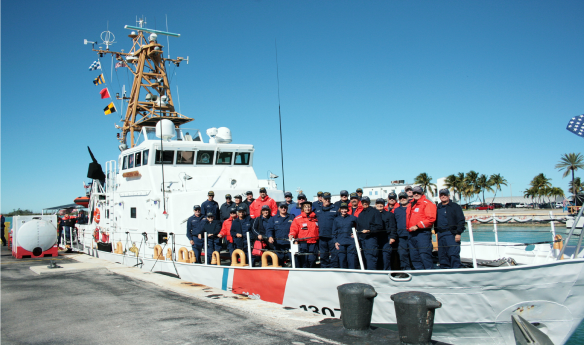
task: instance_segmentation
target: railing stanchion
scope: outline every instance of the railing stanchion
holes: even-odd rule
[[[249,232],[246,232],[247,242],[248,260],[249,266],[250,268],[253,267],[252,264],[252,258],[251,253],[252,253],[251,249],[251,245]]]
[[[203,233],[204,247],[204,265],[207,265],[207,252],[208,248],[207,241],[207,233],[205,232]]]
[[[357,236],[355,228],[352,228],[352,231],[355,243],[356,250],[358,255],[358,259],[361,267],[361,270],[365,270],[365,269],[362,257],[361,250]]]
[[[495,213],[493,213],[493,218],[494,230],[496,249],[497,255],[497,259],[501,258],[499,250],[498,230],[497,226],[497,222]]]
[[[473,268],[477,268],[476,254],[475,253],[474,239],[471,221],[469,221],[467,222],[469,230],[469,234],[471,249],[472,258],[473,264]]]

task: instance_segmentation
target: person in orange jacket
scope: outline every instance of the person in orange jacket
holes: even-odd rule
[[[388,211],[393,213],[394,208],[401,206],[397,203],[397,197],[396,193],[392,191],[388,195],[388,201],[384,208],[384,210]]]
[[[423,189],[419,186],[412,187],[413,197],[413,201],[407,205],[406,218],[407,228],[410,233],[410,257],[413,267],[417,270],[432,269],[434,266],[432,258],[432,250],[433,250],[431,229],[436,219],[436,215],[437,209],[436,205],[425,197]]]
[[[269,205],[271,212],[271,216],[275,216],[278,210],[276,202],[271,198],[267,194],[266,188],[262,187],[260,190],[260,196],[249,206],[250,216],[252,218],[261,217],[261,210],[263,205]]]
[[[363,207],[361,202],[357,193],[351,193],[350,196],[350,202],[348,212],[349,215],[354,215],[352,216],[358,217],[361,212],[363,211]]]
[[[318,221],[312,209],[312,202],[308,201],[304,201],[301,205],[302,209],[302,213],[294,219],[290,227],[289,240],[299,239],[295,242],[299,243],[299,248],[298,252],[304,254],[298,256],[298,263],[297,267],[304,268],[312,268],[316,260],[316,253],[318,250],[318,243],[319,234]]]
[[[231,230],[231,226],[233,221],[237,216],[237,212],[235,207],[231,207],[229,211],[230,213],[230,217],[228,218],[223,222],[221,230],[218,237],[221,238],[225,238],[227,241],[227,247],[231,257],[231,255],[236,248],[234,243],[230,232]]]

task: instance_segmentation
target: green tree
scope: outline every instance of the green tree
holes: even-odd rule
[[[432,177],[430,176],[426,173],[421,173],[414,179],[414,183],[415,183],[421,186],[424,190],[424,194],[426,194],[427,190],[429,190],[432,197],[433,195],[434,197],[434,192],[432,188],[430,187],[432,187],[436,188],[436,184],[432,183]]]
[[[456,195],[458,191],[458,186],[457,179],[456,175],[453,174],[446,176],[444,184],[447,189],[452,190],[453,193],[456,199]]]
[[[495,194],[494,194],[492,203],[494,202],[497,192],[497,191],[501,191],[501,186],[507,186],[507,180],[499,174],[492,174],[489,179],[490,181],[491,186],[495,188],[494,189]]]
[[[466,196],[470,199],[474,196],[479,194],[480,192],[477,182],[479,175],[478,173],[472,170],[465,175],[464,180],[464,188]]]
[[[570,191],[575,191],[577,195],[578,194],[584,191],[584,185],[583,185],[580,177],[576,177],[573,181],[569,183]]]
[[[572,184],[574,181],[574,173],[579,169],[584,169],[584,156],[580,153],[571,153],[567,154],[564,154],[556,165],[555,168],[559,170],[564,170],[563,179],[571,172],[572,178]],[[572,189],[572,193],[575,197],[577,195],[577,191],[574,189]]]

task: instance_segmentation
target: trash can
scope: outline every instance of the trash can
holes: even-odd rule
[[[414,291],[408,291],[395,294],[390,297],[394,302],[400,342],[404,344],[420,345],[431,344],[431,340],[434,320],[434,311],[442,306],[441,302],[437,301],[433,295],[427,293]]]
[[[337,287],[341,311],[341,315],[345,333],[353,336],[364,337],[369,335],[374,301],[377,293],[371,285],[360,283],[348,283]]]

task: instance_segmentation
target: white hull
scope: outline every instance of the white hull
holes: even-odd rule
[[[336,289],[338,285],[354,282],[371,284],[378,293],[375,303],[372,322],[394,327],[396,323],[391,295],[403,291],[423,291],[433,294],[443,305],[436,313],[433,339],[455,344],[515,344],[511,323],[511,313],[517,313],[532,323],[539,322],[539,328],[548,335],[555,344],[564,344],[576,329],[584,317],[584,304],[581,297],[584,293],[584,259],[556,261],[543,264],[494,268],[418,271],[408,271],[412,278],[407,281],[397,281],[389,276],[389,272],[331,269],[258,268],[201,265],[158,260],[108,253],[88,248],[86,253],[129,266],[136,265],[146,271],[161,271],[179,275],[181,279],[237,293],[244,293],[252,297],[294,308],[299,308],[339,318],[340,312]]]
[[[576,229],[574,233],[576,234],[580,234],[582,230],[582,228],[584,224],[584,217],[582,217],[578,222],[576,225]],[[575,220],[575,217],[573,216],[568,216],[566,222],[566,228],[570,230],[573,225]]]

